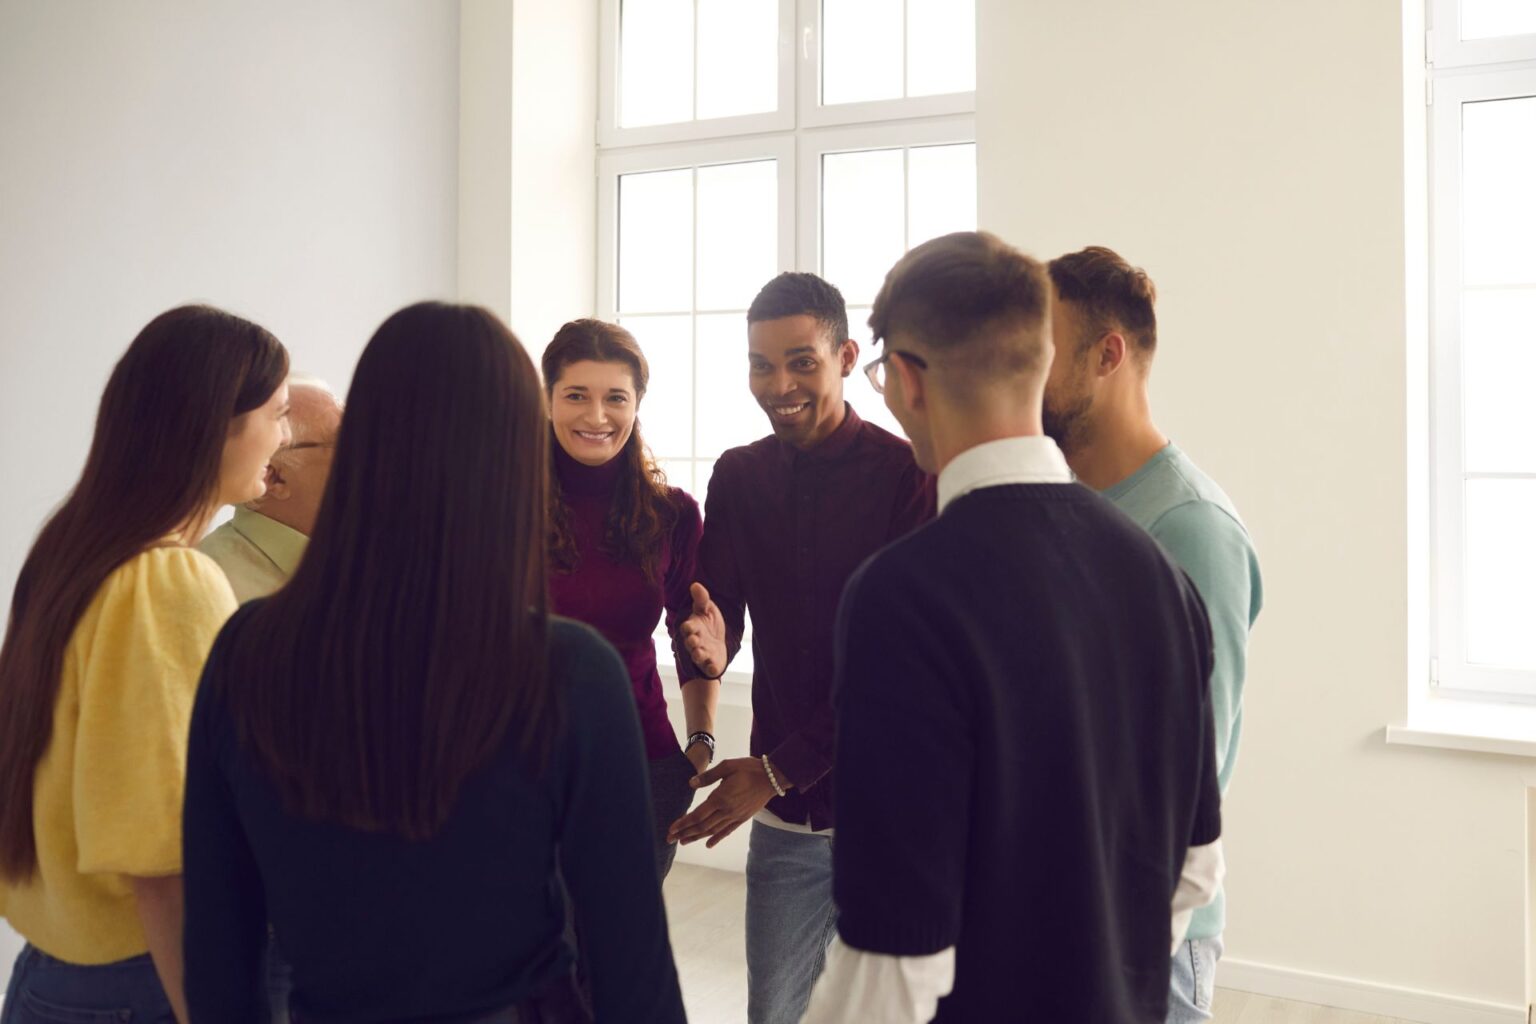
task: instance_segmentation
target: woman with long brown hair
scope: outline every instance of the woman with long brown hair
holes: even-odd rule
[[[262,496],[268,459],[286,438],[287,353],[273,336],[255,324],[210,307],[188,306],[165,312],[142,329],[112,372],[101,401],[90,452],[78,483],[39,534],[20,571],[0,658],[0,911],[28,942],[16,963],[0,1017],[6,1024],[44,1020],[174,1020],[187,1020],[182,988],[182,879],[181,816],[187,729],[198,679],[212,642],[236,603],[218,565],[192,549],[218,508]]]
[[[246,605],[230,620],[210,655],[191,725],[185,822],[187,889],[187,992],[194,1021],[233,1024],[258,1020],[260,964],[268,920],[292,968],[294,1021],[573,1022],[587,1020],[573,985],[559,876],[568,886],[584,941],[599,1021],[670,1024],[684,1018],[651,851],[640,733],[622,666],[610,647],[587,627],[547,615],[545,415],[537,373],[521,345],[493,315],[476,307],[424,303],[401,310],[379,327],[357,365],[326,491],[304,560],[283,591]]]
[[[718,683],[699,679],[683,689],[689,738],[685,755],[669,721],[653,636],[663,616],[672,635],[693,609],[690,595],[702,525],[698,504],[685,491],[669,487],[644,445],[638,415],[649,384],[649,365],[633,336],[621,326],[584,318],[563,325],[544,352],[542,367],[550,408],[551,486],[551,592],[554,610],[594,626],[619,652],[625,661],[646,741],[659,872],[666,877],[677,846],[666,841],[668,826],[687,811],[694,793],[688,780],[706,770],[714,754],[713,720]]]

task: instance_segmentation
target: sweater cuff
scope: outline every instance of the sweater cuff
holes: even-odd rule
[[[912,918],[898,919],[865,916],[844,911],[840,914],[837,926],[839,935],[848,947],[865,952],[904,957],[928,956],[939,953],[956,945],[958,937],[952,922]]]

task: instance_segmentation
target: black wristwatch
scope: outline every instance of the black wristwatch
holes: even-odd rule
[[[697,743],[702,743],[708,748],[709,754],[708,763],[713,763],[716,752],[716,739],[712,734],[706,731],[696,731],[689,736],[685,748],[685,752]]]

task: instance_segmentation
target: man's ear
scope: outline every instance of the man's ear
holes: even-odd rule
[[[1098,359],[1095,371],[1097,376],[1106,377],[1113,375],[1124,365],[1127,357],[1127,348],[1124,336],[1117,331],[1112,331],[1101,337],[1098,346]]]
[[[860,351],[858,343],[852,339],[846,339],[839,348],[838,353],[841,374],[842,378],[848,378],[857,367]]]
[[[267,487],[263,500],[287,500],[291,495],[291,490],[281,471],[276,465],[268,464],[265,476]]]
[[[887,373],[896,375],[900,381],[900,398],[903,406],[913,412],[921,412],[926,410],[926,396],[924,375],[902,355],[894,354],[886,363]]]

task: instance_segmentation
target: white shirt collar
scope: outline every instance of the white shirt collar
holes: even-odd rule
[[[1037,483],[1068,484],[1073,480],[1068,464],[1055,442],[1049,437],[1038,435],[1007,438],[978,445],[963,452],[951,460],[938,477],[938,509],[941,514],[950,502],[974,490],[1004,485]]]

